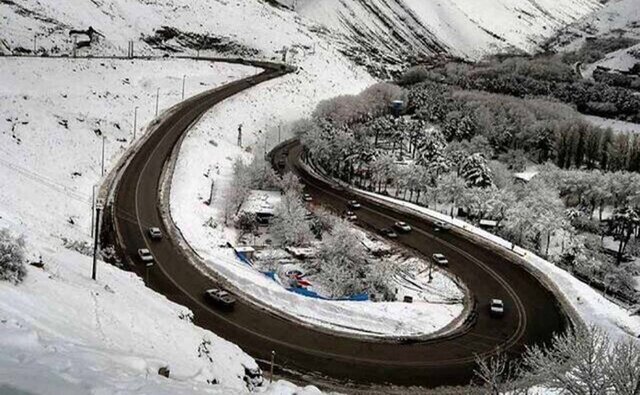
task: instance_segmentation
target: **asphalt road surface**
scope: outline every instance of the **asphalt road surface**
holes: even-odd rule
[[[475,355],[495,352],[497,348],[514,356],[520,355],[526,345],[548,341],[554,332],[564,330],[566,320],[555,298],[527,271],[503,257],[456,234],[434,232],[431,224],[424,220],[364,201],[358,215],[362,225],[377,228],[390,225],[396,220],[404,220],[413,226],[413,232],[400,236],[399,242],[428,256],[435,252],[443,252],[450,259],[450,270],[464,281],[478,301],[477,319],[471,327],[455,335],[418,343],[399,343],[370,341],[318,331],[278,317],[240,300],[232,312],[221,312],[203,300],[203,291],[216,285],[191,264],[178,246],[179,241],[166,237],[161,241],[152,241],[146,232],[149,226],[159,226],[167,236],[170,232],[163,227],[159,207],[159,184],[163,169],[175,145],[193,122],[218,102],[258,83],[281,76],[285,71],[268,69],[260,75],[233,83],[187,100],[184,105],[163,120],[155,132],[133,157],[118,180],[114,203],[114,227],[124,253],[130,257],[140,275],[148,278],[147,285],[192,310],[197,324],[238,345],[259,361],[268,361],[275,350],[277,371],[293,379],[335,383],[355,382],[363,388],[370,384],[418,385],[432,387],[443,385],[465,385],[472,379]],[[294,144],[280,148],[275,157],[286,158],[287,167],[300,174],[315,202],[329,205],[342,212],[350,196],[307,174],[298,165],[301,148]],[[506,315],[500,319],[491,318],[487,310],[490,298],[502,298],[506,305]],[[149,270],[137,258],[137,248],[149,247],[157,261]]]

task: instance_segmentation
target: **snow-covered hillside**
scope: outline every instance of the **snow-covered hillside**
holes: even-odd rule
[[[556,46],[562,49],[574,50],[584,43],[587,38],[594,37],[625,36],[640,39],[640,2],[637,0],[612,0],[607,2],[599,9],[591,13],[562,29],[552,43]]]
[[[155,100],[159,90],[159,113],[180,100],[184,75],[185,97],[256,72],[253,68],[180,60],[155,61],[102,59],[97,56],[125,55],[129,40],[135,41],[136,55],[160,52],[155,47],[194,53],[204,43],[203,54],[223,54],[281,58],[283,46],[289,49],[288,60],[303,66],[282,90],[274,89],[269,103],[260,103],[260,113],[245,113],[247,128],[259,128],[304,116],[323,97],[360,90],[374,80],[297,21],[297,15],[259,2],[160,1],[58,2],[30,0],[0,3],[0,52],[30,53],[35,45],[37,54],[70,55],[73,49],[68,30],[93,28],[101,34],[89,47],[78,49],[78,55],[93,55],[95,59],[35,58],[0,58],[0,94],[2,102],[0,181],[0,227],[25,236],[30,261],[43,260],[45,269],[30,267],[24,285],[0,284],[0,336],[4,352],[0,362],[0,392],[23,390],[39,394],[84,393],[109,388],[128,393],[246,393],[245,368],[256,368],[255,362],[238,348],[180,318],[188,312],[151,291],[138,278],[100,262],[97,284],[90,281],[90,236],[92,187],[100,181],[102,143],[104,135],[106,172],[132,142],[134,113],[137,106],[137,138],[155,115]],[[314,388],[302,389],[282,382],[259,391],[271,393],[314,393]],[[157,375],[158,366],[169,364],[173,375],[169,381]],[[268,107],[278,100],[282,105],[278,114],[271,114]],[[154,34],[167,25],[173,37]]]
[[[132,142],[134,112],[137,105],[137,137],[144,133],[145,125],[154,117],[156,90],[160,86],[159,112],[181,100],[184,74],[186,97],[258,71],[251,67],[181,60],[146,61],[142,60],[19,58],[0,58],[0,98],[2,102],[0,132],[0,228],[9,228],[14,235],[24,235],[29,262],[44,262],[44,269],[29,266],[25,284],[0,283],[0,394],[21,390],[39,394],[82,394],[105,390],[144,394],[203,393],[246,393],[245,368],[256,369],[256,362],[237,347],[190,323],[188,310],[147,289],[138,277],[100,262],[97,282],[91,281],[91,190],[101,177],[101,142],[105,138],[105,166],[107,170]],[[172,372],[170,380],[158,376],[158,369],[167,364]],[[282,383],[268,391],[299,391]]]
[[[444,52],[454,55],[469,58],[477,58],[487,53],[511,49],[530,51],[565,25],[573,22],[598,8],[599,2],[592,0],[546,0],[542,1],[524,0],[451,0],[437,1],[411,0],[374,1],[364,0],[297,0],[296,10],[304,16],[321,24],[343,36],[344,41],[351,47],[362,46],[398,54],[398,49],[429,54]]]

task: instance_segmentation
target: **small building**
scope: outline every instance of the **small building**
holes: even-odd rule
[[[317,255],[317,249],[312,247],[285,247],[285,251],[292,255],[294,257],[301,260],[315,258]]]
[[[240,209],[241,213],[255,214],[258,223],[263,224],[268,224],[273,217],[274,216],[275,208],[282,200],[282,194],[278,191],[252,190]]]
[[[480,228],[490,230],[490,229],[494,229],[498,226],[498,222],[493,220],[483,219],[479,221],[479,224]]]
[[[241,256],[248,260],[252,260],[254,257],[256,252],[254,248],[250,246],[239,246],[235,248],[236,253]]]

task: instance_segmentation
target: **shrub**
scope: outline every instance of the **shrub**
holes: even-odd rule
[[[17,238],[11,235],[8,229],[0,229],[0,280],[9,281],[18,284],[23,280],[26,274],[25,261],[25,246],[24,239],[21,237]]]

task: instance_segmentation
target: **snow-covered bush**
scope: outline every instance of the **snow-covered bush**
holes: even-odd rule
[[[23,237],[14,237],[8,229],[0,229],[0,280],[9,281],[18,284],[23,280],[26,274],[25,261],[25,245]]]
[[[339,298],[353,295],[362,292],[365,288],[365,281],[367,270],[366,253],[363,246],[355,234],[350,228],[348,224],[343,221],[338,221],[331,232],[325,237],[318,253],[317,269],[321,272],[324,279],[327,290],[333,298]]]
[[[304,187],[301,183],[298,177],[292,172],[286,172],[279,181],[279,185],[280,189],[286,193],[294,193],[299,195],[302,194]]]
[[[490,169],[484,156],[479,153],[474,153],[476,154],[469,155],[463,162],[459,170],[460,174],[466,181],[468,186],[473,187],[489,187],[493,185],[491,169]]]
[[[314,215],[310,222],[310,228],[314,235],[317,239],[321,239],[325,233],[331,232],[336,223],[340,220],[338,217],[328,210],[322,207],[319,207],[314,210]]]
[[[550,346],[542,348],[536,346],[528,350],[524,358],[524,363],[534,377],[542,382],[544,387],[562,394],[606,394],[633,395],[637,394],[640,388],[640,346],[632,340],[625,340],[613,342],[606,333],[595,328],[579,328],[554,337]]]
[[[303,205],[299,193],[286,192],[279,204],[275,207],[273,220],[270,229],[275,241],[282,246],[301,246],[310,242],[313,236],[308,223],[305,219],[307,211]]]

